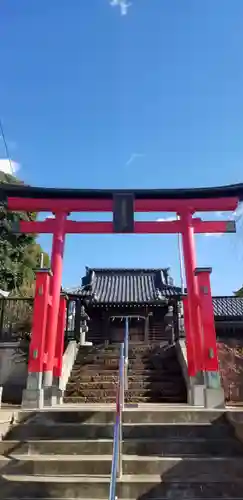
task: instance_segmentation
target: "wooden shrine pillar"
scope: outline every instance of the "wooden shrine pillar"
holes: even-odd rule
[[[149,319],[150,318],[148,309],[146,306],[145,310],[144,327],[144,343],[147,344],[149,343],[149,328],[150,324]]]

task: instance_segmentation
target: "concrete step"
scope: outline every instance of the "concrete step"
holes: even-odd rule
[[[102,456],[102,461],[100,455],[36,455],[20,455],[12,454],[8,457],[0,456],[0,470],[1,474],[33,475],[56,476],[80,476],[84,475],[91,476],[110,475],[111,469],[112,455],[106,455]]]
[[[209,440],[201,438],[168,440],[170,439],[147,439],[142,438],[138,439],[128,439],[123,441],[123,446],[122,450],[124,454],[131,455],[145,456],[184,457],[207,457],[226,456],[237,457],[235,456],[243,457],[243,447],[241,443],[235,439],[211,439]]]
[[[58,409],[52,410],[51,409],[46,412],[39,412],[35,417],[33,423],[43,425],[49,425],[54,423],[58,424],[76,423],[80,425],[87,423],[92,424],[115,424],[115,415],[116,417],[115,409],[104,409],[97,411],[85,409],[83,410],[71,410],[63,408],[62,409],[56,408]]]
[[[154,457],[131,455],[123,455],[122,461],[124,474],[131,475],[159,475],[163,481],[183,482],[186,478],[188,482],[213,482],[228,481],[232,482],[242,480],[243,459],[239,457],[235,458],[229,457],[206,458],[164,457]],[[0,457],[0,469],[2,474],[12,474],[56,476],[80,476],[85,475],[102,476],[110,474],[111,468],[112,455],[106,455],[102,456],[102,461],[100,455],[19,455],[13,454],[9,457]]]
[[[32,424],[13,427],[5,438],[12,440],[49,439],[53,440],[94,439],[113,439],[114,424],[91,424],[85,423],[81,425],[79,424],[62,423],[58,425],[52,423],[45,425],[36,423]],[[231,427],[223,425],[190,425],[186,424],[176,424],[172,425],[162,424],[127,424],[123,425],[123,439],[138,439],[142,437],[145,439],[161,439],[165,438],[170,439],[188,438],[189,439],[200,438],[211,439],[231,437],[233,433]]]
[[[122,451],[126,455],[177,457],[218,457],[222,456],[233,457],[243,457],[243,447],[239,441],[232,439],[213,439],[209,440],[203,439],[196,439],[192,440],[188,439],[173,440],[163,439],[128,439],[123,441]],[[113,448],[113,439],[91,439],[89,440],[43,440],[17,441],[5,440],[0,443],[0,454],[21,454],[36,455],[40,454],[53,455],[90,455],[111,455]]]
[[[155,423],[162,424],[162,423],[170,425],[183,423],[187,425],[193,424],[204,425],[204,424],[223,425],[229,426],[227,418],[227,412],[223,410],[222,411],[204,410],[189,408],[178,408],[172,409],[168,407],[167,408],[159,409],[155,411],[142,411],[138,410],[130,411],[124,411],[123,416],[123,423],[143,424],[148,423],[148,424]]]
[[[179,406],[172,410],[169,406],[152,405],[141,409],[128,409],[123,412],[123,423],[132,424],[169,424],[167,425],[182,424],[188,425],[193,424],[202,425],[209,424],[229,427],[229,423],[227,419],[227,411],[201,410],[186,406],[182,408]],[[80,424],[85,423],[94,423],[98,424],[107,423],[114,423],[115,419],[115,409],[103,409],[98,411],[92,407],[83,409],[72,409],[60,407],[53,410],[32,412],[31,414],[27,412],[21,411],[18,413],[21,425],[25,425],[25,418],[26,412],[28,417],[27,423],[32,425],[35,423],[42,423],[46,425],[52,423],[76,423]],[[231,417],[237,418],[238,412],[231,412]]]
[[[186,499],[193,500],[202,499],[213,500],[231,499],[238,500],[242,499],[243,493],[243,480],[239,480],[234,484],[228,480],[217,482],[212,482],[202,483],[195,478],[194,482],[187,481],[179,482],[162,482],[160,475],[144,476],[124,475],[117,483],[116,494],[119,499],[164,500],[179,500]],[[53,499],[85,499],[89,498],[96,499],[107,499],[109,492],[110,477],[88,477],[36,476],[26,475],[24,476],[3,474],[1,480],[1,492],[3,500],[16,500]]]
[[[167,457],[127,455],[123,456],[123,470],[124,474],[133,475],[148,475],[159,474],[163,482],[164,481],[182,482],[186,480],[189,482],[199,482],[203,483],[212,482],[229,481],[234,482],[242,479],[242,471],[243,459],[239,457],[205,457]]]

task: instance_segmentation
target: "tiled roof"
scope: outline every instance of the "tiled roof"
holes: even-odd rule
[[[146,304],[150,303],[157,304],[162,304],[169,296],[181,295],[181,289],[174,286],[165,269],[131,269],[123,268],[94,269],[86,268],[86,274],[82,280],[82,285],[79,289],[77,288],[72,289],[71,294],[78,295],[99,304]],[[232,320],[237,319],[243,321],[243,298],[232,296],[214,296],[213,301],[214,315],[216,320]]]
[[[87,273],[83,280],[82,284],[84,288],[81,293],[84,296],[91,291],[97,303],[107,304],[124,303],[134,303],[138,304],[153,303],[160,303],[164,302],[166,298],[180,293],[180,289],[171,284],[166,284],[166,271],[162,269],[87,269]]]
[[[242,319],[243,321],[243,298],[239,297],[235,297],[233,296],[231,297],[219,296],[217,297],[213,297],[213,301],[214,313],[215,317],[219,319],[222,318],[235,318]]]

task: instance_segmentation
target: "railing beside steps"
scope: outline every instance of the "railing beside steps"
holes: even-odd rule
[[[116,402],[116,414],[114,427],[113,446],[112,462],[111,469],[110,484],[109,495],[109,500],[116,500],[116,492],[117,478],[122,478],[122,422],[124,406],[125,396],[125,391],[128,387],[128,380],[127,371],[128,367],[129,337],[129,322],[127,317],[125,323],[124,343],[120,344],[119,373],[119,378],[117,387]]]

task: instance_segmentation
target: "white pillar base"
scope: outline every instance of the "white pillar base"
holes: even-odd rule
[[[31,409],[40,409],[44,407],[44,393],[43,389],[28,389],[28,388],[23,391],[22,398],[22,408]]]
[[[201,406],[203,407],[205,403],[204,398],[205,385],[199,385],[197,384],[193,386],[192,390],[193,392],[192,397],[193,405],[196,406]]]
[[[205,388],[205,407],[208,408],[224,408],[225,406],[225,396],[224,391],[222,387],[221,387],[217,389]]]
[[[225,406],[225,399],[224,390],[222,386],[221,385],[221,380],[220,373],[216,371],[207,371],[209,372],[205,372],[205,379],[206,383],[205,392],[205,407],[208,408],[224,408]]]
[[[83,346],[85,345],[86,337],[85,333],[86,332],[82,331],[80,333],[80,345]]]
[[[22,397],[22,407],[27,408],[43,408],[44,404],[44,398],[42,386],[42,372],[31,372],[28,373],[26,389],[23,390]]]
[[[53,376],[52,396],[52,404],[58,405],[63,403],[63,396],[64,392],[61,388],[61,381],[60,377]]]
[[[52,386],[53,382],[53,374],[52,370],[48,371],[47,371],[43,373],[43,384],[44,388],[48,388]]]
[[[205,403],[205,398],[204,394],[205,390],[205,386],[203,373],[199,373],[194,377],[190,377],[188,391],[188,403],[193,406],[197,406],[204,407]]]

